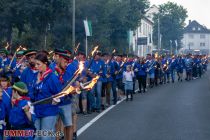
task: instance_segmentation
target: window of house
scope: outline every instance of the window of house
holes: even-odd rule
[[[189,42],[189,46],[192,46],[190,47],[194,46],[194,43],[193,42]]]
[[[205,43],[200,43],[200,47],[205,47]]]
[[[195,27],[193,27],[192,30],[195,31]]]
[[[202,28],[198,27],[198,31],[202,30],[200,29]]]
[[[202,33],[200,36],[201,39],[204,39],[205,37],[204,33],[203,35]]]
[[[194,35],[193,34],[189,34],[189,38],[193,39],[194,37]]]

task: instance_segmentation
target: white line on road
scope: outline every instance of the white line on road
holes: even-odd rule
[[[112,105],[101,113],[91,120],[77,131],[77,135],[79,136],[80,135],[87,129],[92,125],[103,116],[113,108],[117,105],[121,103],[121,102],[125,100],[125,98],[121,99],[123,100],[118,101],[116,105]],[[137,89],[135,92],[136,92],[139,90]]]

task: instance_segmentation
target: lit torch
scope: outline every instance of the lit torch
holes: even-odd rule
[[[22,49],[24,48],[21,46],[19,46],[16,50],[12,58],[8,67],[8,71],[11,67],[12,63],[13,62],[15,57],[16,57],[17,52]]]
[[[98,47],[97,45],[91,53],[92,56],[94,56],[94,55],[98,49]]]
[[[6,44],[5,48],[7,51],[9,47],[10,46],[8,42],[7,41],[7,46]]]
[[[84,89],[87,90],[91,90],[95,85],[100,77],[101,76],[96,76],[96,77],[92,79],[92,80],[88,85],[84,86],[83,90]]]

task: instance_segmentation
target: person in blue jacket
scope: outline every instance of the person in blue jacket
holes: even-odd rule
[[[176,70],[177,68],[178,81],[181,81],[182,83],[183,77],[184,63],[184,58],[183,60],[182,56],[179,56],[177,59],[177,65]]]
[[[33,109],[33,107],[30,107],[30,99],[31,98],[27,97],[28,91],[26,84],[22,82],[16,82],[12,87],[13,91],[12,98],[13,106],[10,112],[9,119],[9,121],[13,130],[29,130],[33,131],[35,130],[34,123],[36,118]],[[34,138],[33,133],[30,134],[32,135],[20,137],[15,137],[15,139],[20,140],[25,139],[29,140],[33,140]]]
[[[103,83],[102,86],[102,110],[104,110],[106,106],[110,106],[111,105],[110,101],[111,101],[110,95],[111,93],[111,89],[112,85],[111,85],[113,80],[114,80],[112,76],[114,73],[114,66],[112,62],[112,60],[110,60],[112,56],[111,56],[107,53],[105,53],[101,56],[103,56],[103,61],[105,62],[104,67]]]
[[[20,77],[21,77],[22,70],[24,67],[25,56],[23,55],[24,51],[18,51],[16,55],[15,64],[16,65],[12,68],[11,69],[12,73],[13,71],[12,77],[12,81],[13,83],[16,82],[20,81]]]
[[[61,49],[54,49],[53,54],[53,59],[49,66],[49,68],[53,71],[55,71],[56,66],[59,60],[59,56],[60,58],[59,54],[66,54],[67,52],[65,50]]]
[[[184,80],[188,81],[192,80],[192,75],[193,61],[191,55],[192,54],[188,54],[185,59],[185,64],[184,62],[185,66],[186,74],[186,79]]]
[[[146,91],[146,80],[147,76],[146,69],[147,68],[145,62],[143,58],[138,58],[137,62],[134,64],[134,71],[138,81],[139,87],[139,91],[137,92],[142,93],[142,89],[143,89],[143,93],[147,92]]]
[[[38,69],[38,75],[37,75],[35,84],[33,88],[33,93],[34,101],[39,101],[39,100],[47,98],[59,93],[61,91],[62,85],[57,76],[52,71],[49,67],[49,63],[47,55],[43,53],[40,53],[36,55],[35,60],[35,67],[37,71]],[[55,126],[57,118],[59,111],[58,105],[53,105],[56,103],[52,102],[54,103],[39,104],[35,105],[35,113],[37,118],[35,122],[35,126],[37,130],[50,130],[55,131]],[[46,137],[42,137],[41,139],[47,140],[49,139],[51,140],[56,138]],[[38,140],[40,138],[38,137],[34,138]]]
[[[153,89],[154,84],[155,72],[155,65],[156,63],[154,59],[151,54],[147,54],[147,61],[146,62],[147,68],[146,73],[147,71],[149,78],[148,76],[150,83],[151,84],[149,84],[151,89],[152,87]]]
[[[24,82],[24,84],[25,82],[28,88],[29,92],[28,96],[31,98],[32,102],[34,99],[32,92],[33,89],[32,89],[35,83],[36,78],[38,73],[36,69],[35,68],[35,59],[34,59],[37,53],[37,51],[35,50],[28,50],[23,53],[25,55],[27,62],[28,60],[28,65],[23,71],[20,77],[20,81]]]
[[[115,74],[114,75],[114,79],[116,82],[116,86],[118,89],[117,96],[117,100],[120,100],[125,94],[123,82],[123,73],[125,70],[125,63],[127,62],[123,61],[122,57],[124,56],[120,55],[117,55],[116,59],[117,60],[113,61]],[[116,102],[115,103],[116,105]]]
[[[174,83],[175,79],[175,72],[177,65],[177,61],[176,56],[172,56],[170,65],[170,69],[169,67],[171,76],[172,83]]]
[[[6,117],[5,115],[6,122],[8,122],[9,118],[9,113],[12,107],[11,101],[12,97],[12,88],[10,86],[10,81],[8,77],[6,76],[2,76],[0,79],[0,87],[2,90],[2,95],[3,93],[2,98],[3,99],[2,102],[4,103],[6,111]],[[11,128],[9,123],[7,123],[6,127],[6,129],[10,129]]]
[[[2,95],[2,89],[0,89],[0,140],[3,140],[3,133],[5,129],[6,125],[5,119],[6,115],[6,110],[5,105],[2,100],[3,98],[2,97],[3,93]]]
[[[64,126],[64,137],[67,139],[71,139],[72,137],[73,132],[71,128],[72,124],[72,109],[71,100],[72,96],[70,95],[69,95],[62,98],[61,97],[61,102],[57,105],[59,105],[59,119],[57,124],[57,128],[61,127],[62,129],[62,125],[61,124],[65,125]],[[64,88],[66,83],[71,79],[74,73],[72,71],[74,70],[70,69],[67,69],[68,63],[71,58],[69,55],[61,53],[59,53],[59,58],[57,59],[57,63],[55,68],[55,72],[59,79],[62,85],[62,88]],[[62,123],[61,122],[62,120]]]
[[[104,74],[104,61],[101,60],[101,52],[97,52],[97,53],[90,67],[90,69],[89,74],[91,78],[93,78],[97,75],[101,76],[100,77],[93,89],[91,91],[92,95],[96,95],[94,96],[96,97],[92,96],[93,98],[91,100],[92,105],[91,106],[92,110],[98,112],[98,114],[101,110],[101,100],[102,86],[102,82],[103,78],[102,77]]]

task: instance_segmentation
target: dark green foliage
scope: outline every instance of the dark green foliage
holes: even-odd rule
[[[172,2],[168,2],[159,6],[159,12],[154,18],[154,23],[153,32],[154,30],[153,36],[154,42],[157,46],[158,38],[158,17],[159,15],[160,27],[160,33],[162,36],[162,49],[170,49],[170,40],[174,41],[173,42],[173,51],[175,48],[175,40],[179,41],[178,42],[178,48],[182,47],[181,46],[181,40],[183,36],[184,22],[187,17],[187,10],[183,8],[183,7]]]
[[[9,41],[13,48],[21,44],[31,48],[43,48],[45,44],[45,35],[47,39],[46,49],[59,47],[60,48],[72,48],[72,0],[0,0],[0,41],[2,45]],[[80,42],[84,51],[85,41],[85,34],[83,20],[86,19],[91,20],[93,28],[93,36],[88,38],[90,47],[92,47],[96,44],[100,45],[102,50],[111,51],[115,46],[121,51],[128,49],[127,38],[127,31],[130,29],[134,29],[137,27],[142,16],[149,5],[148,0],[76,0],[76,44]]]

